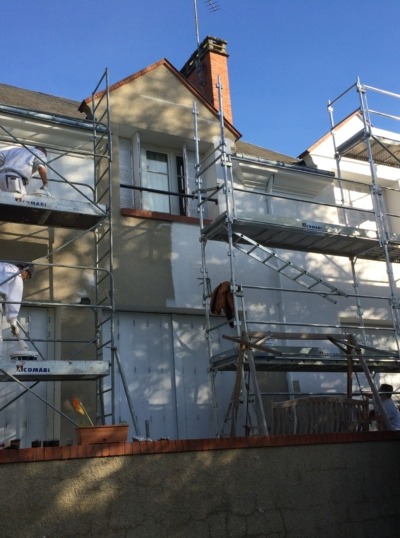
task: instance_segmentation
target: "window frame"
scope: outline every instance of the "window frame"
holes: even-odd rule
[[[190,172],[188,173],[191,164],[185,144],[181,148],[156,145],[151,143],[141,142],[139,133],[136,133],[133,138],[120,137],[119,141],[120,153],[120,197],[121,209],[125,214],[127,210],[136,212],[141,211],[153,214],[169,215],[177,217],[191,217],[193,212],[190,202],[191,197],[190,188]],[[148,168],[147,157],[149,151],[166,156],[168,190],[154,188],[146,186],[147,180],[146,176]],[[156,196],[164,196],[168,197],[169,211],[164,207],[157,208],[157,204],[152,205],[144,203],[145,195],[151,197],[152,192]],[[129,164],[130,178],[126,171],[128,158],[126,154],[129,145]],[[131,189],[133,193],[132,197],[123,193],[123,189]],[[125,166],[124,172],[121,166]]]

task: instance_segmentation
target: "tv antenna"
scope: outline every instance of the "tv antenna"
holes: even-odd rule
[[[196,34],[197,46],[201,45],[200,44],[199,29],[198,19],[198,15],[197,0],[194,0],[194,6],[195,22]],[[203,0],[205,5],[207,6],[210,12],[215,12],[219,10],[220,8],[217,1],[215,0]]]

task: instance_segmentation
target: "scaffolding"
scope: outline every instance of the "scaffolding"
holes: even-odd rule
[[[19,397],[32,390],[39,381],[96,381],[97,387],[96,423],[103,424],[107,421],[115,422],[114,396],[115,372],[113,255],[112,233],[111,144],[108,74],[106,69],[92,94],[90,119],[82,119],[0,104],[0,144],[26,147],[44,146],[49,154],[47,167],[51,196],[44,196],[39,191],[29,193],[17,199],[14,193],[0,192],[0,210],[2,225],[1,240],[17,246],[13,251],[22,254],[2,260],[12,263],[31,262],[35,263],[39,291],[30,298],[23,298],[22,306],[46,309],[55,312],[57,327],[53,336],[46,339],[48,357],[37,352],[37,360],[24,360],[23,354],[14,360],[3,360],[0,370],[0,381],[15,381],[24,388]],[[22,337],[30,349],[38,351],[39,342],[32,338],[28,327],[22,328]],[[29,260],[24,257],[23,247],[18,251],[18,243],[31,244]],[[47,401],[47,405],[76,425],[73,420]],[[105,388],[103,383],[105,379],[110,380]],[[35,384],[29,387],[25,383],[31,381]]]
[[[386,199],[391,193],[385,196],[385,190],[381,184],[378,175],[378,166],[386,166],[394,168],[400,168],[400,137],[398,133],[377,127],[374,122],[383,119],[384,127],[396,125],[398,131],[400,117],[389,113],[384,110],[377,110],[369,106],[367,94],[400,100],[400,95],[362,84],[359,78],[356,83],[335,99],[327,103],[331,126],[331,134],[334,147],[338,178],[342,180],[342,163],[345,158],[353,159],[367,163],[369,167],[370,189],[376,223],[377,237],[381,251],[381,259],[385,261],[391,297],[390,301],[393,321],[397,336],[400,337],[399,298],[392,263],[400,261],[393,254],[393,249],[397,249],[399,244],[399,236],[392,232],[393,222],[399,216],[388,212]],[[361,128],[347,140],[339,142],[336,135],[338,124],[334,117],[334,107],[350,93],[356,91],[359,99],[359,107],[351,114],[360,116],[362,123]],[[391,189],[394,193],[397,189]],[[388,106],[385,101],[384,106]]]
[[[217,425],[217,435],[225,434],[224,427],[230,422],[230,435],[237,435],[238,423],[246,434],[266,434],[271,430],[266,421],[265,406],[258,378],[259,372],[347,372],[347,398],[352,396],[352,376],[358,372],[364,373],[379,408],[382,404],[374,384],[374,373],[400,373],[399,336],[399,301],[393,265],[400,262],[400,237],[394,224],[399,215],[388,211],[384,201],[384,192],[397,194],[396,182],[381,184],[377,174],[377,165],[398,168],[400,163],[400,136],[372,128],[371,115],[379,113],[368,108],[366,90],[381,91],[363,85],[358,81],[349,90],[328,104],[337,170],[337,174],[301,165],[279,163],[248,156],[231,155],[227,150],[220,82],[219,86],[221,142],[215,152],[201,161],[197,131],[197,110],[194,106],[194,127],[196,147],[196,175],[201,247],[203,295],[210,366],[213,383],[214,406],[216,402],[215,379],[218,373],[226,371],[237,372],[222,429]],[[251,292],[259,294],[276,293],[280,295],[300,293],[335,304],[355,307],[358,317],[345,327],[339,323],[330,324],[287,321],[283,306],[280,319],[251,319],[245,304],[246,296]],[[207,246],[210,241],[218,241],[227,245],[229,273],[226,277],[232,306],[228,319],[222,322],[211,314],[213,297],[217,290],[211,283]],[[315,253],[346,258],[350,261],[353,292],[348,286],[341,289],[320,274],[312,272],[291,260],[288,253]],[[388,295],[360,294],[359,287],[361,278],[355,269],[358,259],[385,263]],[[237,251],[278,275],[278,286],[253,285],[251,281],[251,264],[246,272],[246,282],[237,282]],[[332,106],[354,88],[358,91],[359,105],[341,123],[334,123]],[[371,173],[368,185],[346,177],[342,170],[344,157],[366,162]],[[378,302],[391,314],[390,326],[366,323],[362,305],[371,300]],[[359,207],[346,200],[345,189],[367,190],[373,207]],[[338,127],[346,123],[349,117],[359,117],[360,130],[348,140],[338,140]],[[204,188],[203,177],[216,161],[220,163],[223,177],[212,187]],[[229,325],[234,328],[222,337],[237,346],[216,353],[213,336]],[[208,202],[218,196],[223,209],[208,222],[204,217]],[[309,187],[304,196],[293,193],[285,178],[295,177]],[[384,352],[378,345],[368,345],[367,336],[384,332],[388,347]],[[239,169],[246,165],[250,172],[240,185],[233,175],[233,168]],[[278,212],[288,203],[294,203],[302,215],[298,219],[286,211]],[[329,201],[317,195],[327,189],[340,193],[339,200]],[[327,220],[310,220],[316,208],[322,208]],[[311,340],[324,340],[337,349],[316,346]],[[250,175],[254,164],[265,169],[265,173]],[[291,399],[301,396],[292,386],[288,393]],[[399,120],[400,118],[383,113],[385,119]],[[257,205],[262,198],[265,209],[263,213]],[[382,92],[385,96],[400,97],[388,92]],[[284,286],[282,277],[291,284]]]

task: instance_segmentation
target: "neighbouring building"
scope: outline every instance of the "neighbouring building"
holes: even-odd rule
[[[20,321],[30,352],[24,356],[3,318],[2,383],[0,387],[0,442],[19,438],[25,447],[35,439],[61,439],[61,443],[73,442],[75,424],[129,422],[131,437],[184,439],[274,432],[273,403],[315,396],[358,397],[371,390],[357,354],[352,365],[346,354],[358,351],[376,379],[400,386],[398,289],[400,253],[399,217],[400,137],[392,125],[377,126],[365,98],[366,92],[380,93],[357,82],[348,92],[356,104],[336,120],[336,101],[330,103],[331,130],[299,157],[290,157],[243,141],[234,124],[234,104],[230,100],[227,50],[225,41],[208,36],[180,71],[165,58],[111,85],[106,71],[94,93],[79,102],[0,84],[0,145],[46,146],[51,197],[43,196],[33,179],[27,196],[17,201],[12,193],[0,192],[0,259],[10,262],[30,261],[36,264],[36,277],[26,283]],[[395,124],[395,116],[385,115],[384,120]]]

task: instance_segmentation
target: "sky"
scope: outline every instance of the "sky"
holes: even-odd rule
[[[400,94],[400,41],[399,36],[400,0],[197,0],[198,34],[201,42],[207,35],[227,40],[228,62],[234,127],[242,134],[242,140],[294,157],[302,153],[331,128],[326,104],[354,85],[358,76],[363,84]],[[91,94],[106,69],[112,84],[166,57],[179,71],[197,47],[195,0],[15,0],[11,2],[0,0],[2,25],[2,64],[0,82],[6,84],[80,101]],[[218,9],[213,11],[209,4],[214,4]],[[357,105],[355,92],[354,110]]]

